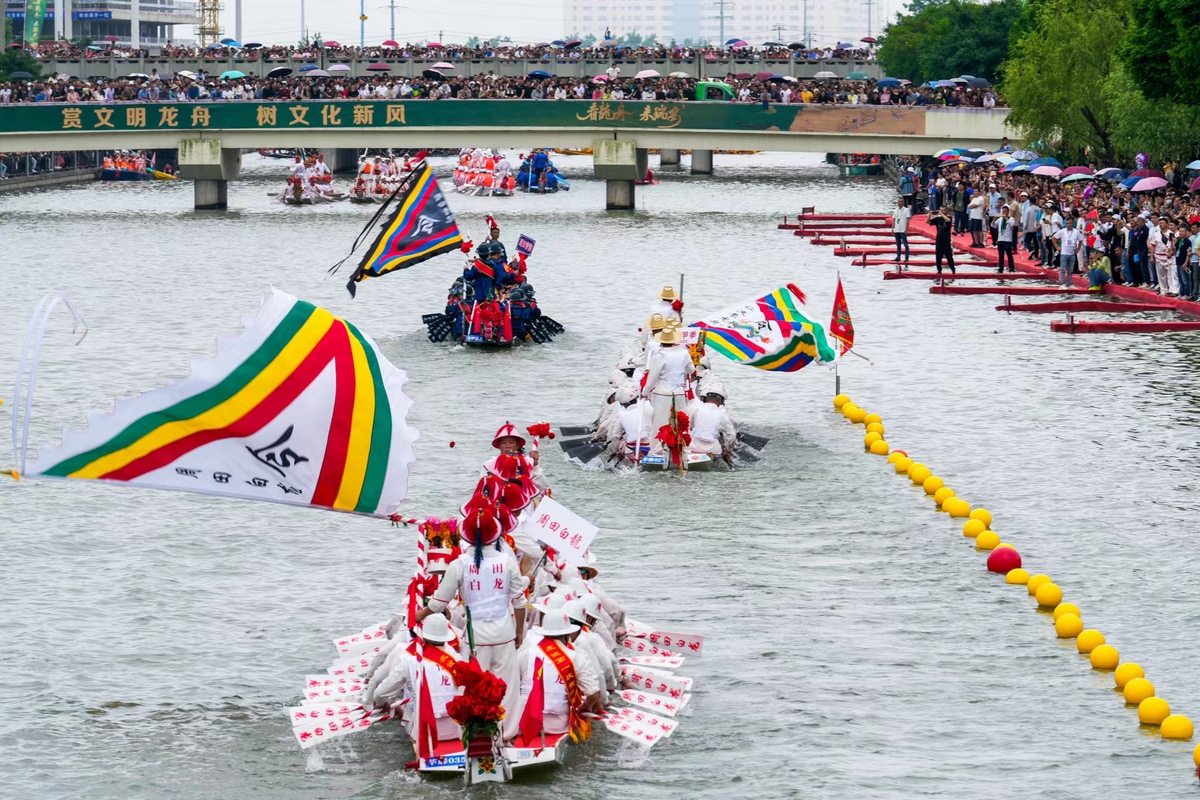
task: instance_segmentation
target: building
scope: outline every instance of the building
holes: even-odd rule
[[[100,44],[114,41],[118,44],[152,47],[170,44],[188,46],[195,43],[195,28],[200,22],[198,3],[193,0],[49,0],[42,28],[42,38],[63,38],[88,37]],[[14,37],[20,38],[25,16],[24,0],[5,0],[5,17],[14,21]],[[137,19],[138,40],[133,39],[133,19]],[[61,18],[66,24],[59,24]]]
[[[878,37],[885,23],[902,6],[897,0],[820,0],[564,0],[564,35],[594,36],[601,39],[607,27],[615,38],[635,31],[643,35],[655,34],[659,42],[705,41],[716,45],[737,37],[757,46],[768,41],[809,41],[815,46],[831,46],[839,42],[857,42],[868,34]]]

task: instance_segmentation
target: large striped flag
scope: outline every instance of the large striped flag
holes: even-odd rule
[[[398,203],[396,209],[383,226],[346,286],[353,297],[356,283],[415,265],[443,253],[460,248],[464,239],[432,172],[426,162],[421,161],[415,172],[389,201]]]
[[[273,289],[266,294],[261,310],[240,336],[220,341],[216,358],[194,361],[188,379],[118,401],[111,413],[90,416],[87,430],[64,431],[61,446],[43,448],[27,470],[33,476],[113,481],[141,487],[195,492],[382,516],[394,511],[406,494],[417,431],[405,423],[411,400],[401,391],[407,377],[381,354],[376,344],[353,325],[325,310]]]
[[[804,293],[792,283],[784,287],[718,315],[695,322],[693,326],[705,329],[705,346],[735,361],[764,370],[794,372],[813,362],[832,362],[837,356],[824,326],[816,322],[806,309]]]

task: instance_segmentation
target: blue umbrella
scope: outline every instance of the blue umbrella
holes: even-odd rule
[[[1138,183],[1143,178],[1139,177],[1129,177],[1119,182],[1122,187],[1123,187],[1132,189],[1134,185]]]
[[[564,40],[553,40],[550,44],[554,46],[563,47],[567,44]]]
[[[220,44],[228,45],[229,44],[234,42],[236,41],[232,38],[227,38],[229,37],[219,40]]]
[[[1052,166],[1063,169],[1064,165],[1056,159],[1048,157],[1033,159],[1028,165],[1032,168],[1045,165]]]
[[[876,82],[876,85],[880,87],[897,87],[902,85],[900,80],[892,77],[885,77]]]
[[[318,66],[314,64],[308,64],[300,67],[300,71],[304,72],[305,71],[309,71],[318,69]]]
[[[1096,172],[1097,177],[1116,182],[1123,180],[1129,176],[1129,171],[1118,168],[1106,168]]]
[[[1038,154],[1029,150],[1019,150],[1011,153],[1011,156],[1019,160],[1032,160],[1038,158]]]
[[[1186,165],[1185,168],[1191,170],[1200,169],[1200,160],[1195,160]]]
[[[952,80],[940,80],[932,83],[931,86],[934,88],[954,88],[958,85]]]
[[[1028,171],[1029,167],[1029,164],[1025,162],[1014,162],[1003,167],[1001,171],[1004,172],[1021,172]]]
[[[535,70],[528,73],[527,77],[537,77],[548,78],[552,77],[550,73],[542,70]]]

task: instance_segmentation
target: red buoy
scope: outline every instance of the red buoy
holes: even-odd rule
[[[1010,547],[1000,547],[993,550],[990,554],[987,560],[987,569],[995,573],[1006,574],[1011,570],[1022,567],[1022,561],[1018,552],[1014,549]]]

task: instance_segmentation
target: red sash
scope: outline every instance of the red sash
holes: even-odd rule
[[[493,267],[478,259],[474,262],[474,268],[481,273],[494,280],[495,278],[495,271]]]
[[[418,728],[418,753],[420,759],[427,759],[432,757],[439,743],[437,722],[428,685],[428,677],[425,672],[424,661],[431,661],[451,675],[456,660],[450,654],[435,646],[425,645],[417,660],[420,680]],[[416,639],[410,646],[415,653]]]
[[[537,645],[554,666],[565,686],[569,711],[569,731],[572,741],[578,742],[590,738],[591,723],[580,715],[583,699],[578,683],[576,671],[572,660],[555,639],[543,638]]]

